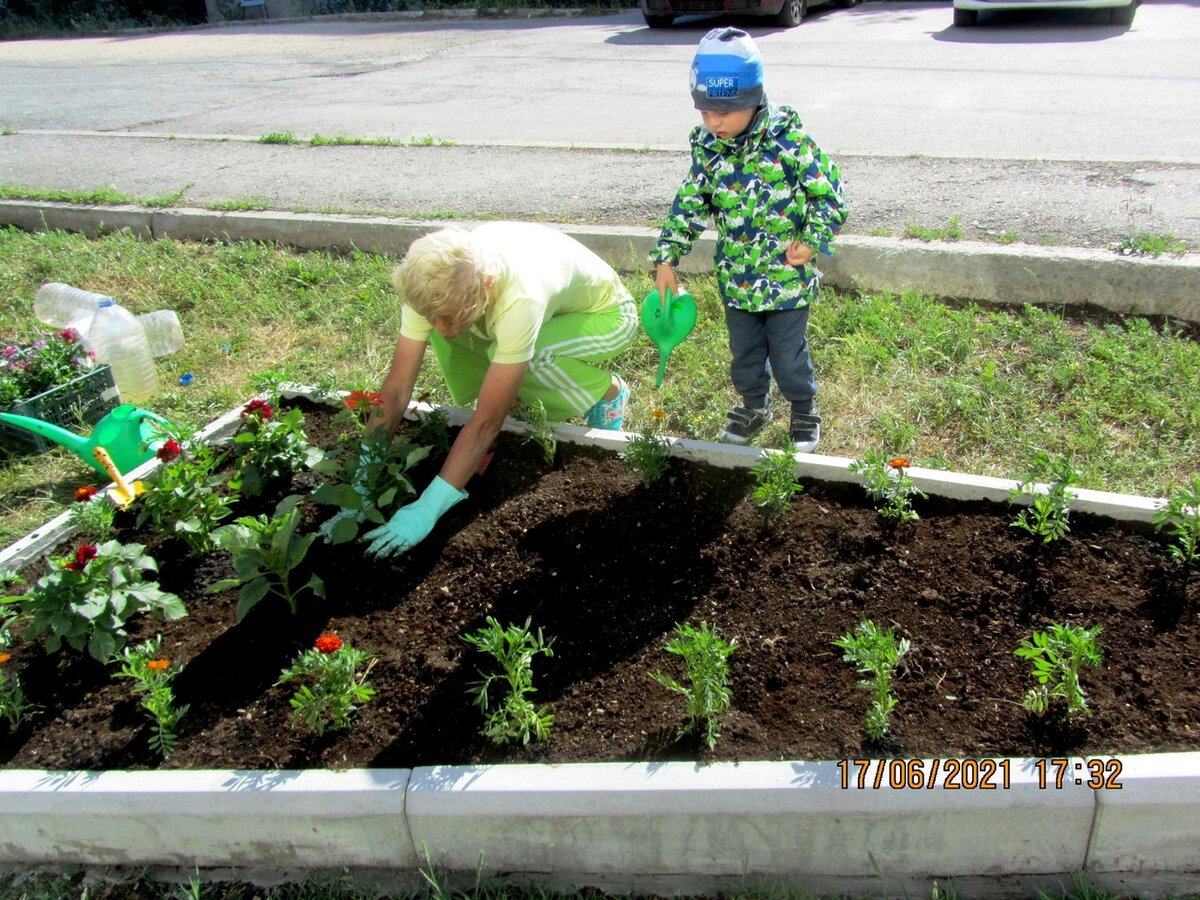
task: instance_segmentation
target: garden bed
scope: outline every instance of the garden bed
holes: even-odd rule
[[[1146,525],[1075,513],[1066,539],[1046,548],[1010,525],[1015,510],[1006,504],[933,498],[917,502],[920,521],[892,528],[853,484],[809,480],[783,519],[767,528],[750,496],[754,480],[746,469],[724,469],[676,458],[664,480],[646,488],[611,450],[560,442],[553,466],[545,464],[538,446],[505,432],[491,464],[425,542],[404,556],[380,562],[354,551],[360,546],[314,544],[305,563],[327,584],[327,599],[302,598],[297,615],[272,598],[235,623],[236,591],[207,595],[207,586],[233,574],[226,552],[193,559],[181,542],[122,527],[121,540],[144,542],[161,567],[160,585],[183,598],[190,615],[172,622],[141,621],[129,633],[134,643],[162,633],[164,652],[186,666],[174,684],[179,702],[189,704],[175,752],[164,762],[148,749],[146,721],[126,683],[86,656],[18,644],[13,660],[38,714],[14,735],[0,735],[0,763],[10,769],[344,769],[517,762],[818,760],[851,757],[1016,757],[1121,755],[1200,749],[1200,578],[1181,569]],[[467,691],[487,662],[460,639],[488,617],[520,624],[528,618],[553,641],[554,657],[535,659],[535,701],[556,717],[549,741],[498,747],[480,735],[482,718]],[[296,653],[330,630],[377,657],[369,679],[378,693],[355,714],[352,730],[315,736],[289,725],[291,686],[275,684]],[[703,621],[739,644],[730,661],[732,702],[715,749],[679,732],[686,718],[679,698],[648,677],[655,669],[682,676],[678,660],[663,649],[676,623]],[[1091,716],[1036,719],[1020,705],[1030,681],[1028,664],[1012,655],[1021,639],[1053,622],[1102,627],[1103,666],[1083,675]],[[868,742],[863,727],[867,696],[832,641],[867,617],[912,642],[893,683],[897,704],[887,739]],[[334,437],[325,407],[305,405],[306,429],[313,442],[328,446]],[[319,478],[307,473],[237,515],[269,511],[278,496],[312,490]],[[304,529],[312,530],[331,510],[304,504]],[[415,476],[421,485],[437,470],[434,463]]]

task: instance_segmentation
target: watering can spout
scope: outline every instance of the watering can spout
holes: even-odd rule
[[[11,425],[31,431],[59,444],[77,455],[103,476],[110,473],[92,452],[98,447],[105,448],[113,463],[121,473],[128,472],[152,458],[168,437],[161,426],[170,429],[170,424],[164,419],[149,411],[131,404],[125,404],[114,409],[97,422],[89,437],[83,437],[54,424],[40,419],[9,413],[0,413],[0,419]]]
[[[39,419],[11,413],[0,413],[0,419],[11,425],[37,434],[63,446],[80,456],[85,458],[91,451],[91,446],[88,440],[55,424]]]

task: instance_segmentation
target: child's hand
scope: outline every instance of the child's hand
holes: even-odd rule
[[[656,268],[656,286],[662,306],[666,308],[667,304],[668,290],[671,296],[676,296],[680,293],[677,279],[673,267],[666,264],[659,264]]]
[[[813,250],[799,241],[793,241],[788,246],[786,250],[786,260],[789,266],[803,266],[809,264],[815,254]]]

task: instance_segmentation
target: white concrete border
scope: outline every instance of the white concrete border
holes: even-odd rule
[[[915,290],[939,296],[997,304],[1095,306],[1115,313],[1170,317],[1200,323],[1200,256],[1145,258],[1125,257],[1105,251],[1025,245],[1001,246],[976,242],[928,242],[847,234],[839,237],[837,254],[821,260],[826,283],[836,288],[894,292]],[[446,223],[380,217],[270,211],[224,212],[185,208],[157,210],[126,206],[104,207],[12,200],[0,202],[0,224],[11,224],[28,231],[62,229],[91,235],[128,228],[143,237],[193,241],[242,240],[277,242],[304,249],[376,252],[402,255],[414,239]],[[624,271],[645,269],[658,231],[642,227],[555,225]],[[678,265],[682,273],[711,273],[715,241],[709,232]]]
[[[1075,872],[1104,889],[1141,893],[1200,892],[1200,752],[1121,757],[1104,770],[1118,781],[1100,789],[1088,786],[1089,760],[1071,758],[1057,783],[1054,768],[1029,759],[1007,759],[982,783],[967,765],[949,787],[945,760],[931,779],[934,761],[871,761],[862,778],[854,762],[804,761],[729,763],[626,763],[428,767],[404,770],[61,772],[0,770],[0,865],[144,865],[240,873],[346,869],[404,874],[426,865],[468,885],[480,876],[637,892],[694,893],[787,886],[822,892],[906,896],[929,892],[933,880],[979,897],[1067,889]],[[1007,500],[1008,481],[922,469],[919,482],[930,494]],[[674,454],[723,466],[750,465],[764,451],[679,439]],[[1158,501],[1089,491],[1089,512],[1143,521]],[[801,454],[797,468],[813,478],[851,481],[845,458]],[[621,449],[632,436],[561,425],[557,439]],[[234,429],[241,405],[205,429],[214,440]],[[63,537],[45,529],[19,544],[26,555]],[[468,411],[451,409],[451,423],[464,421]]]

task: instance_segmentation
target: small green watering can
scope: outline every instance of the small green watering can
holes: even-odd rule
[[[104,476],[110,475],[103,465],[92,454],[97,446],[104,447],[119,472],[126,473],[152,458],[168,437],[156,425],[170,427],[170,423],[150,411],[131,404],[117,406],[96,424],[88,437],[81,437],[59,426],[37,418],[8,413],[0,413],[0,419],[9,424],[36,433],[65,447],[77,455]]]
[[[675,347],[688,337],[694,328],[697,320],[697,307],[692,297],[686,292],[677,295],[667,294],[668,303],[664,306],[657,290],[652,290],[643,301],[640,317],[643,329],[660,352],[660,361],[655,388],[661,388],[669,355]]]

